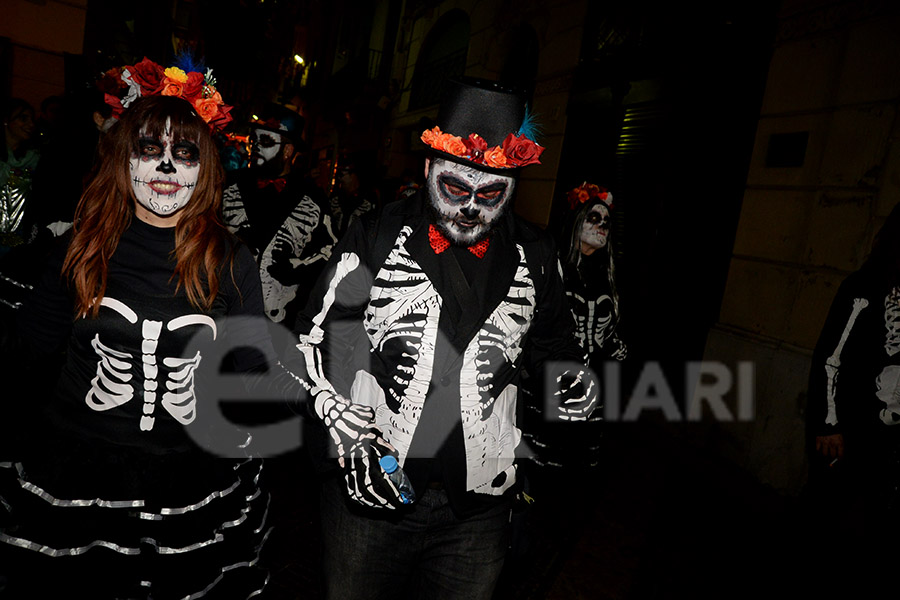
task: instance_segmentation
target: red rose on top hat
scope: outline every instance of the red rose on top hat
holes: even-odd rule
[[[420,139],[429,147],[445,158],[464,164],[469,163],[476,167],[497,172],[540,163],[540,156],[545,149],[534,141],[538,129],[526,105],[526,99],[523,91],[507,87],[503,83],[467,78],[449,80],[434,126],[424,131]]]

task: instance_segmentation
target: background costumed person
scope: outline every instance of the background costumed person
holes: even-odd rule
[[[210,358],[229,344],[233,371],[251,373],[276,363],[263,310],[258,270],[248,249],[238,243],[219,220],[224,174],[209,130],[231,120],[209,72],[161,66],[146,59],[121,71],[123,97],[107,96],[118,120],[101,140],[99,169],[79,202],[72,231],[20,312],[18,322],[16,351],[2,361],[32,387],[13,418],[4,415],[4,442],[16,435],[17,444],[3,447],[0,457],[0,571],[13,597],[167,598],[250,598],[263,589],[269,577],[258,561],[271,525],[267,521],[268,494],[261,486],[262,463],[239,431],[220,432],[208,426],[218,401],[208,385],[220,367]],[[234,458],[219,457],[208,449],[231,447]],[[62,366],[54,389],[52,366],[61,359]]]
[[[812,547],[832,547],[840,561],[840,569],[830,569],[822,587],[851,591],[860,588],[860,571],[885,572],[895,564],[896,554],[888,550],[899,529],[893,516],[900,507],[900,206],[894,207],[876,236],[870,254],[862,266],[843,280],[834,298],[813,353],[809,376],[807,418],[810,458],[806,496],[809,502]]]
[[[306,301],[308,292],[324,267],[336,238],[332,231],[331,218],[321,193],[307,178],[299,162],[304,119],[297,113],[279,105],[269,104],[251,124],[251,151],[249,168],[232,172],[233,184],[224,191],[223,214],[227,227],[250,246],[258,262],[267,316],[275,323],[282,323],[288,330],[293,326],[297,313]]]
[[[586,182],[569,191],[566,198],[570,214],[561,251],[564,283],[569,304],[576,322],[576,336],[587,357],[588,364],[598,374],[603,372],[603,362],[610,360],[621,361],[626,358],[627,348],[620,336],[620,315],[619,298],[615,278],[615,269],[611,222],[613,210],[613,195],[605,188]],[[571,427],[560,427],[544,419],[541,403],[530,403],[529,409],[536,412],[529,414],[529,420],[535,423],[534,434],[527,434],[537,453],[534,461],[545,470],[566,467],[575,469],[580,472],[561,475],[564,480],[578,481],[583,472],[599,465],[601,458],[602,416],[596,413],[588,422]],[[546,487],[551,490],[557,486],[552,484]]]
[[[611,225],[613,210],[613,194],[604,188],[586,182],[567,193],[569,205],[575,216],[570,230],[563,260],[564,280],[571,307],[576,318],[576,329],[579,342],[588,354],[590,364],[597,370],[602,366],[602,361],[612,359],[621,361],[627,356],[627,347],[618,334],[620,319],[619,299],[615,277],[615,266]]]
[[[363,217],[341,240],[298,322],[300,349],[306,358],[315,414],[339,460],[324,473],[322,503],[325,579],[329,598],[385,597],[401,588],[405,597],[488,599],[492,595],[507,552],[511,503],[517,489],[516,451],[522,435],[516,424],[519,376],[526,363],[534,373],[547,373],[554,420],[588,419],[597,402],[597,384],[586,375],[564,291],[554,244],[545,233],[516,216],[511,208],[520,168],[537,163],[543,149],[532,140],[524,95],[494,82],[465,79],[449,81],[434,127],[421,134],[431,153],[425,164],[426,183],[419,192]],[[380,457],[394,454],[411,481],[417,500],[407,505],[379,465]],[[550,370],[552,361],[568,361],[560,369]]]

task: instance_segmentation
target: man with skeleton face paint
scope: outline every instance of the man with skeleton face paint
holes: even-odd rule
[[[452,243],[459,246],[471,246],[487,239],[493,226],[502,220],[510,206],[510,201],[516,187],[516,180],[513,176],[489,173],[475,168],[440,158],[426,163],[426,184],[430,211],[439,230]]]
[[[301,157],[303,118],[295,112],[279,105],[268,105],[251,124],[251,151],[249,168],[231,173],[234,182],[224,192],[223,213],[227,227],[251,246],[258,261],[267,315],[274,322],[292,326],[298,310],[305,303],[309,289],[323,268],[336,241],[330,217],[321,194],[316,186],[305,178],[299,163]]]
[[[521,371],[526,369],[539,378],[553,361],[569,361],[546,376],[553,420],[587,420],[597,403],[597,384],[583,367],[583,350],[577,345],[552,242],[541,230],[516,217],[511,208],[520,168],[537,163],[543,149],[534,142],[523,94],[494,82],[465,79],[450,81],[434,126],[421,135],[431,154],[425,164],[426,185],[416,193],[363,216],[341,239],[298,321],[299,346],[306,360],[306,377],[313,381],[314,410],[336,459],[322,461],[327,477],[322,497],[327,595],[336,598],[382,597],[419,579],[424,598],[434,589],[452,589],[457,597],[490,599],[503,562],[510,507],[518,488],[515,453],[522,434],[514,422]],[[412,483],[416,501],[402,494],[378,464],[386,454],[395,456]]]

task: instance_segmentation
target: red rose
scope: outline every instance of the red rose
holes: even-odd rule
[[[124,110],[122,106],[120,98],[117,96],[106,93],[104,96],[105,103],[109,105],[113,110],[112,117],[118,118]]]
[[[134,82],[141,86],[141,96],[158,94],[160,91],[165,78],[164,71],[161,66],[151,61],[145,57],[142,61],[128,68]]]
[[[105,72],[100,79],[97,80],[97,87],[106,94],[116,95],[120,95],[122,90],[128,86],[121,80],[122,68],[118,67],[114,67]]]
[[[465,139],[463,141],[468,151],[468,153],[476,162],[482,159],[487,148],[487,143],[483,138],[473,132]]]
[[[218,106],[218,113],[212,118],[208,122],[211,128],[217,129],[221,130],[229,123],[233,120],[230,114],[232,107],[233,106],[222,104]]]
[[[540,164],[539,158],[544,149],[523,135],[516,137],[513,133],[509,133],[503,142],[502,147],[510,167],[520,167],[532,164]]]
[[[182,97],[191,101],[196,100],[200,95],[204,85],[205,79],[201,73],[197,72],[191,72],[187,74],[187,81],[182,84]]]

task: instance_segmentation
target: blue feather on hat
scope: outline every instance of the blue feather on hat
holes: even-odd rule
[[[518,131],[518,135],[523,135],[530,140],[537,143],[537,139],[542,133],[541,127],[534,114],[531,110],[530,106],[526,105],[525,115],[522,123]]]

